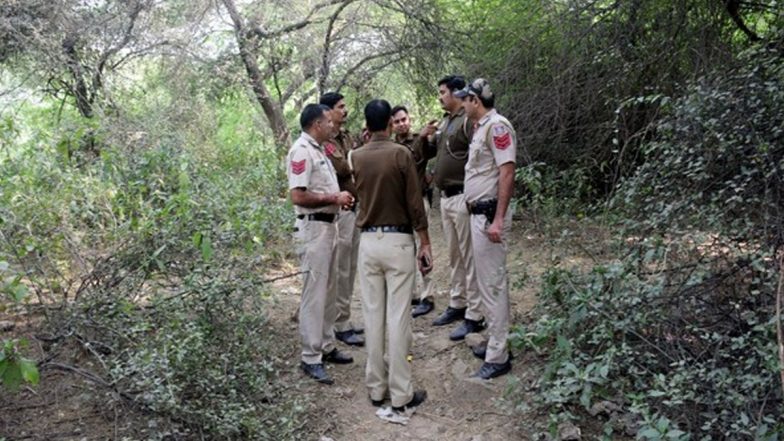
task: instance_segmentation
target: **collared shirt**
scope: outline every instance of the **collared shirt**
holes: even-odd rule
[[[336,171],[338,182],[341,191],[349,191],[355,198],[357,197],[356,188],[351,176],[351,171],[347,161],[348,152],[355,148],[354,141],[346,129],[341,128],[335,136],[324,144],[324,148],[325,152],[331,161]]]
[[[323,194],[332,194],[340,191],[334,167],[325,154],[321,146],[307,133],[303,132],[299,138],[294,142],[287,155],[287,171],[289,190],[296,188],[304,188],[311,192]],[[295,205],[295,213],[300,214],[306,214],[318,212],[327,213],[337,213],[340,207],[333,205],[315,208],[308,208]]]
[[[468,149],[473,132],[473,128],[466,118],[464,109],[461,107],[458,112],[452,114],[446,113],[437,130],[435,143],[430,143],[425,146],[425,159],[436,157],[434,175],[434,181],[436,186],[441,189],[452,186],[464,185],[465,166],[468,158]]]
[[[410,226],[415,230],[427,229],[427,220],[413,157],[407,148],[391,141],[377,133],[372,136],[370,141],[361,148],[352,152],[351,159],[354,177],[361,202],[356,224],[360,227],[385,225]]]
[[[396,134],[394,138],[396,143],[403,145],[409,149],[413,157],[415,164],[421,190],[423,194],[425,190],[429,188],[426,178],[427,159],[424,158],[424,145],[427,141],[417,134],[410,132],[405,137],[401,138]]]
[[[465,197],[467,202],[475,202],[498,197],[498,186],[500,174],[499,166],[510,162],[514,164],[516,160],[516,136],[511,123],[492,108],[485,116],[480,119],[474,132],[470,146],[468,160],[465,166]]]

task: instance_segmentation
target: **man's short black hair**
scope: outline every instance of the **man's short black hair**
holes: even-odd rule
[[[462,89],[466,87],[466,82],[464,77],[457,75],[448,75],[443,78],[438,82],[438,86],[446,85],[447,89],[453,92]]]
[[[396,105],[398,106],[393,107],[391,111],[391,116],[393,116],[400,111],[404,111],[407,114],[409,114],[409,112],[407,108],[405,106],[401,105]]]
[[[320,104],[325,105],[330,109],[334,109],[335,105],[339,102],[344,99],[343,95],[337,92],[328,92],[320,97]]]
[[[316,121],[320,118],[325,116],[323,112],[327,112],[331,110],[330,108],[324,105],[320,104],[307,104],[303,109],[300,116],[300,124],[301,128],[305,131],[309,129],[313,124]]]
[[[387,129],[392,115],[390,105],[386,100],[378,99],[373,99],[364,107],[364,113],[367,127],[370,132],[379,132]]]
[[[494,108],[495,95],[492,96],[488,98],[486,98],[481,96],[477,97],[486,109],[490,109]]]

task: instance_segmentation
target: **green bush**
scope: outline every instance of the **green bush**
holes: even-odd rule
[[[515,330],[514,343],[519,347],[529,348],[549,357],[540,382],[541,402],[556,418],[585,418],[605,402],[613,403],[617,411],[607,412],[605,431],[609,440],[619,431],[636,435],[638,439],[778,439],[784,432],[784,410],[777,353],[775,303],[778,270],[776,257],[784,241],[784,198],[784,64],[777,52],[762,48],[743,54],[744,68],[731,71],[718,71],[694,82],[685,97],[672,100],[667,113],[657,124],[654,139],[644,146],[645,162],[634,175],[621,184],[610,206],[627,221],[611,227],[622,233],[614,249],[619,258],[585,271],[554,266],[544,277],[536,321]]]
[[[46,357],[77,345],[89,354],[89,365],[79,368],[94,373],[97,383],[114,391],[103,399],[124,401],[140,412],[127,416],[157,423],[145,429],[152,439],[174,434],[181,439],[297,439],[308,435],[301,425],[306,408],[281,375],[283,355],[290,351],[270,329],[266,312],[269,295],[263,283],[264,266],[274,255],[274,244],[286,236],[291,207],[285,202],[278,151],[264,144],[238,97],[204,104],[202,126],[166,118],[166,110],[141,106],[137,114],[108,115],[85,122],[65,112],[59,124],[55,122],[56,102],[22,110],[12,124],[20,129],[2,139],[7,154],[0,161],[0,261],[7,261],[20,276],[15,283],[28,287],[36,303],[58,306],[44,309],[46,319],[38,333],[49,350],[40,366],[43,375],[63,362]],[[160,134],[137,125],[157,116]],[[86,136],[97,142],[95,151],[84,152],[81,140]],[[15,349],[5,351],[3,361],[24,360]],[[35,119],[46,123],[30,126]]]

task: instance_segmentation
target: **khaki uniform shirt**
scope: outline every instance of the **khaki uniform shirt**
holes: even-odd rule
[[[413,156],[420,185],[421,192],[423,195],[429,186],[426,179],[426,175],[427,159],[424,158],[424,145],[427,141],[422,139],[419,135],[410,132],[406,137],[401,139],[398,135],[395,135],[395,142],[405,146],[410,150]]]
[[[427,220],[413,157],[407,148],[391,141],[378,134],[374,134],[370,141],[361,148],[352,152],[351,161],[359,198],[361,202],[356,224],[360,227],[388,225],[403,226],[410,226],[415,230],[427,229]]]
[[[351,176],[351,171],[347,161],[348,154],[354,147],[354,141],[346,129],[341,128],[337,135],[324,144],[324,151],[331,161],[336,171],[338,182],[341,191],[348,191],[356,198],[357,195],[355,186]]]
[[[436,135],[436,142],[425,144],[425,159],[436,157],[434,175],[434,181],[436,186],[441,189],[452,186],[460,186],[464,184],[465,167],[468,156],[468,149],[473,133],[472,125],[466,121],[465,112],[462,108],[455,114],[446,114],[440,125]]]
[[[289,190],[297,188],[304,188],[314,193],[327,194],[336,193],[340,191],[334,167],[325,154],[321,146],[309,135],[303,132],[290,149],[287,156],[287,171]],[[337,213],[340,207],[333,205],[315,208],[308,208],[294,205],[296,214],[306,214],[318,212],[327,213]]]
[[[465,199],[469,203],[498,198],[498,185],[500,174],[499,166],[509,162],[516,163],[516,136],[513,128],[507,119],[497,113],[496,109],[491,109],[478,123],[471,141],[468,160],[465,166]]]

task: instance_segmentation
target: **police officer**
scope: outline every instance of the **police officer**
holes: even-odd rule
[[[410,305],[415,285],[415,272],[419,261],[420,271],[427,272],[432,269],[432,259],[425,212],[413,157],[407,148],[390,141],[391,107],[385,100],[372,100],[365,106],[364,113],[371,140],[362,148],[352,151],[349,158],[361,202],[357,222],[361,230],[359,257],[360,281],[367,348],[366,384],[373,405],[380,407],[388,394],[394,410],[399,411],[418,406],[427,398],[425,390],[413,391],[411,364],[407,361],[412,339]],[[417,253],[413,234],[416,230],[421,245]]]
[[[450,299],[448,307],[432,324],[436,326],[443,326],[462,319],[462,323],[450,333],[450,339],[456,341],[464,339],[467,334],[484,330],[482,315],[482,300],[477,286],[471,240],[470,217],[465,203],[464,186],[465,165],[468,158],[468,146],[473,132],[472,125],[468,123],[460,99],[453,96],[455,92],[463,89],[466,83],[462,77],[451,75],[443,78],[438,82],[439,101],[446,114],[439,125],[430,125],[423,129],[436,134],[436,143],[428,144],[425,153],[425,158],[436,157],[434,177],[435,184],[440,190],[440,201],[442,224],[449,257],[450,277]]]
[[[340,212],[337,222],[338,230],[336,262],[337,274],[336,290],[337,288],[336,301],[337,315],[335,325],[335,337],[347,344],[358,346],[364,345],[364,339],[354,327],[350,321],[351,307],[351,300],[355,281],[359,235],[356,226],[356,204],[349,210]],[[331,109],[329,113],[334,126],[332,135],[324,145],[326,153],[335,168],[341,191],[348,191],[356,199],[356,191],[346,159],[348,154],[354,147],[354,141],[344,126],[348,113],[343,95],[336,92],[329,92],[320,97],[320,104],[325,105]]]
[[[394,141],[407,147],[412,153],[415,163],[426,215],[428,217],[432,201],[433,191],[427,176],[427,161],[423,155],[424,144],[428,142],[426,130],[419,134],[414,134],[411,130],[411,122],[407,108],[401,105],[392,108],[392,129],[394,133]],[[417,305],[424,302],[424,308],[419,308],[415,316],[424,314],[431,311],[433,306],[435,286],[429,274],[423,274],[417,270],[416,274],[417,284],[421,289],[419,296],[415,295],[414,301]]]
[[[352,357],[339,351],[334,345],[335,297],[335,272],[333,266],[336,249],[335,244],[337,233],[335,221],[341,207],[349,208],[353,203],[353,197],[349,192],[340,190],[334,168],[320,145],[330,138],[333,128],[328,107],[310,103],[303,110],[299,119],[303,132],[292,146],[287,156],[287,171],[290,195],[296,214],[294,239],[304,275],[298,322],[302,344],[301,367],[305,374],[321,383],[332,384],[332,380],[324,368],[323,361],[341,364],[353,363]]]
[[[507,243],[511,228],[512,213],[509,206],[513,194],[516,159],[516,137],[514,129],[507,119],[500,115],[494,108],[494,95],[487,80],[479,78],[454,95],[461,98],[466,115],[476,126],[470,145],[468,161],[465,167],[465,197],[471,216],[471,234],[477,280],[487,318],[489,339],[485,350],[475,351],[475,355],[482,357],[484,362],[475,376],[488,379],[508,373],[511,369],[510,354],[507,347],[510,314],[509,305],[508,278],[506,267]]]

